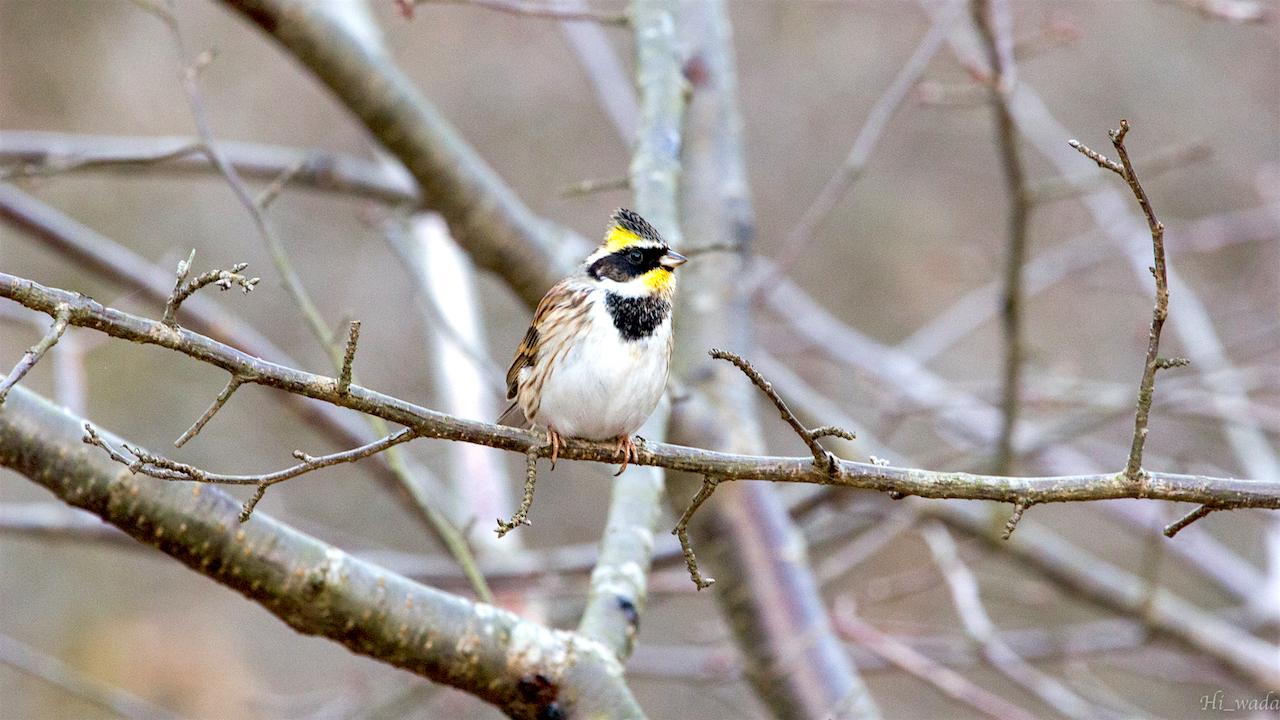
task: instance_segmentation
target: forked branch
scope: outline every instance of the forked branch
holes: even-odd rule
[[[188,258],[180,262],[177,269],[175,287],[167,302],[162,323],[172,328],[177,326],[176,314],[182,302],[200,289],[209,285],[215,285],[224,291],[229,289],[234,285],[239,285],[246,294],[259,282],[259,278],[249,278],[239,274],[247,267],[248,263],[237,263],[229,270],[212,270],[202,274],[193,280],[187,281],[195,254],[194,248]]]
[[[782,419],[788,423],[807,445],[814,458],[814,466],[833,475],[840,475],[839,459],[818,443],[819,438],[831,436],[839,437],[849,440],[855,440],[855,434],[851,431],[833,426],[825,426],[810,430],[806,429],[796,416],[787,406],[781,397],[769,382],[746,360],[734,353],[713,348],[709,353],[714,358],[731,362],[750,378],[752,382],[764,392],[780,412]]]
[[[1185,359],[1179,358],[1168,360],[1160,358],[1158,353],[1162,327],[1167,318],[1169,294],[1165,253],[1163,239],[1164,225],[1157,220],[1149,200],[1130,163],[1123,140],[1129,129],[1128,121],[1122,120],[1119,128],[1109,132],[1120,162],[1113,161],[1074,140],[1069,143],[1102,167],[1116,172],[1128,183],[1147,219],[1152,234],[1154,263],[1151,270],[1156,282],[1156,295],[1145,365],[1140,385],[1135,421],[1135,429],[1124,477],[1135,483],[1141,482],[1143,474],[1141,465],[1144,445],[1147,434],[1156,370],[1188,364]]]
[[[11,388],[26,375],[26,374],[50,348],[58,342],[70,322],[70,307],[65,304],[59,304],[55,311],[51,327],[38,343],[25,352],[22,358],[8,375],[0,383],[0,405],[3,404]]]

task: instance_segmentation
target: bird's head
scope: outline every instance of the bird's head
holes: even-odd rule
[[[620,209],[615,212],[602,244],[586,259],[587,275],[604,284],[610,290],[626,296],[657,296],[669,298],[674,291],[674,269],[687,261],[685,257],[671,250],[652,226],[635,212],[627,209]]]

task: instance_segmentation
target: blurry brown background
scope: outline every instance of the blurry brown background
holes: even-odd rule
[[[497,717],[496,710],[319,640],[298,636],[261,608],[154,552],[0,536],[0,632],[122,688],[192,717]],[[1146,181],[1156,212],[1169,228],[1280,198],[1280,86],[1275,23],[1230,24],[1175,3],[1014,1],[1015,38],[1066,26],[1077,40],[1019,61],[1018,72],[1075,138],[1108,152],[1107,129],[1130,120],[1129,151],[1140,161],[1168,148],[1204,142],[1213,155]],[[790,275],[844,322],[886,344],[898,344],[974,287],[998,279],[1004,250],[1007,200],[994,148],[991,110],[980,101],[955,107],[922,102],[918,93],[902,104],[850,195],[836,206]],[[560,188],[582,180],[622,177],[630,160],[557,23],[466,7],[422,6],[410,23],[381,0],[373,8],[399,65],[535,212],[595,238],[625,191],[565,199]],[[870,109],[929,27],[927,13],[908,1],[732,0],[731,10],[759,253],[770,256],[842,161]],[[104,135],[195,135],[171,36],[160,22],[125,0],[3,0],[0,4],[0,128]],[[33,195],[166,268],[195,248],[197,271],[245,260],[264,281],[248,298],[235,291],[215,298],[285,348],[308,371],[327,372],[328,364],[278,283],[251,221],[222,179],[142,172],[70,175],[21,183]],[[306,285],[332,325],[347,315],[363,320],[358,370],[365,386],[434,408],[429,341],[411,301],[415,288],[378,228],[379,207],[331,195],[286,191],[269,212]],[[213,2],[178,0],[178,16],[193,51],[218,50],[199,80],[216,137],[372,156],[366,135],[309,75],[251,27]],[[1028,384],[1042,378],[1138,384],[1152,295],[1117,251],[1107,259],[1030,300],[1026,305]],[[171,353],[70,330],[85,347],[88,419],[162,453],[223,387],[224,373]],[[1232,361],[1258,378],[1248,388],[1276,439],[1279,250],[1271,237],[1214,251],[1179,253],[1171,262],[1203,301]],[[440,552],[359,467],[337,467],[273,489],[261,509],[345,548]],[[773,313],[762,313],[759,340],[900,454],[935,469],[981,469],[988,459],[945,450],[918,411],[875,382],[828,362],[781,330]],[[1220,689],[1235,698],[1264,694],[1158,637],[1141,649],[1046,660],[1044,669],[1078,679],[1082,666],[1143,712],[1166,717],[1202,717],[1201,697]],[[290,463],[290,451],[332,451],[280,407],[272,390],[243,389],[196,440],[169,456],[220,472],[264,472]],[[1001,629],[1056,626],[1111,616],[979,545],[962,546]],[[518,531],[531,548],[598,541],[609,497],[606,467],[563,465],[539,486],[532,527]],[[764,717],[763,708],[731,670],[679,677],[635,671],[631,684],[651,718]],[[732,659],[731,639],[708,592],[696,596],[679,567],[656,581],[639,640],[641,648],[704,646]],[[1223,439],[1222,421],[1167,407],[1153,419],[1147,467],[1230,476],[1246,474]],[[159,312],[0,225],[0,269],[155,318]],[[893,635],[964,636],[945,585],[925,570],[923,588],[858,605],[860,615]],[[1144,541],[1096,507],[1036,507],[1027,513],[1090,551],[1136,572]],[[1093,385],[1079,384],[1080,398],[1035,400],[1028,415],[1047,420],[1094,415],[1080,446],[1106,468],[1121,468],[1132,424],[1127,412],[1091,408]],[[929,366],[971,393],[996,403],[1001,352],[998,324],[989,321]],[[0,663],[0,718],[112,717],[32,676]],[[896,670],[863,671],[873,696],[888,719],[977,715]],[[867,588],[932,563],[918,533],[905,532],[856,570],[825,587],[824,596],[866,597]],[[491,355],[505,369],[529,315],[501,282],[480,278]],[[1078,201],[1038,205],[1031,221],[1031,258],[1095,227]],[[1209,517],[1203,528],[1264,572],[1267,515],[1238,511]],[[1161,582],[1206,609],[1226,609],[1235,601],[1177,560],[1165,557]],[[584,599],[582,577],[537,584],[538,611],[551,622],[570,627]],[[923,76],[929,86],[973,96],[970,77],[944,45]],[[1055,712],[979,663],[959,668],[970,678],[1047,718]],[[0,319],[0,365],[7,369],[39,335],[27,324]],[[0,502],[47,502],[45,491],[3,470]],[[772,453],[794,455],[804,448],[763,408]],[[852,493],[836,499],[836,514],[878,513],[875,498]],[[419,440],[409,450],[443,474],[445,444]],[[57,392],[51,367],[41,363],[24,384],[50,397]],[[1055,170],[1024,143],[1029,180],[1053,177]],[[630,64],[629,31],[609,29],[617,53]],[[848,541],[849,534],[812,545],[815,559]],[[1161,375],[1196,386],[1194,368]],[[674,668],[676,655],[655,653],[646,662]],[[1179,354],[1178,338],[1167,331],[1163,355]],[[1275,643],[1273,622],[1257,630]]]

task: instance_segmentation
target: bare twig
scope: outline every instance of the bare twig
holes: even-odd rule
[[[824,426],[811,431],[806,429],[769,382],[745,360],[734,353],[713,348],[709,353],[713,358],[725,360],[732,363],[751,379],[753,383],[763,391],[775,405],[780,412],[781,416],[803,440],[809,448],[813,455],[815,467],[824,469],[833,474],[839,474],[839,463],[837,458],[817,442],[820,437],[835,436],[850,440],[855,439],[853,432],[832,426]]]
[[[1097,556],[1087,553],[1033,521],[1024,521],[1015,537],[1004,542],[991,532],[988,513],[957,503],[921,503],[921,510],[987,542],[989,547],[1008,554],[1038,571],[1076,595],[1123,614],[1141,619],[1148,628],[1163,633],[1221,662],[1252,684],[1267,689],[1280,688],[1280,672],[1276,666],[1276,645],[1261,640],[1215,614],[1204,611],[1164,588],[1157,590],[1150,606],[1145,603],[1145,583],[1135,575],[1125,571]]]
[[[837,599],[832,611],[833,622],[837,630],[848,639],[874,653],[919,679],[935,687],[948,696],[994,718],[1005,720],[1037,720],[1035,715],[999,696],[972,683],[956,672],[932,660],[909,645],[882,632],[857,616],[852,601],[845,596]]]
[[[509,521],[497,520],[498,527],[495,531],[500,538],[512,530],[522,525],[532,525],[527,516],[532,503],[535,490],[536,478],[536,463],[540,453],[540,448],[531,445],[526,451],[526,478],[523,497],[520,507]]]
[[[281,0],[222,0],[222,3],[278,41],[319,78],[419,182],[427,208],[443,214],[460,246],[469,252],[479,268],[491,270],[507,281],[530,307],[534,307],[554,283],[570,273],[587,251],[581,238],[550,221],[537,217],[430,103],[406,74],[392,62],[392,52],[367,52],[363,39],[321,5],[303,4]],[[369,83],[369,77],[379,77],[378,83]]]
[[[174,442],[174,447],[181,447],[199,432],[225,404],[234,392],[245,381],[240,375],[232,375],[227,384],[203,415]]]
[[[12,226],[30,233],[33,238],[111,283],[119,284],[163,307],[174,286],[173,272],[154,266],[130,250],[9,184],[0,183],[0,217]],[[376,457],[377,462],[365,466],[428,531],[437,534],[446,546],[465,548],[460,536],[451,541],[449,519],[429,499],[448,507],[448,491],[429,469],[394,450]],[[187,327],[244,351],[250,356],[286,367],[298,365],[292,358],[251,325],[197,293],[183,304]],[[371,433],[367,425],[332,406],[310,402],[298,395],[285,395],[284,405],[339,446],[357,446],[388,433]],[[479,572],[474,571],[472,580],[483,580]],[[157,323],[156,332],[165,328]]]
[[[1276,221],[1280,206],[1272,205],[1206,217],[1179,227],[1167,229],[1169,255],[1191,252],[1209,252],[1240,243],[1247,243],[1275,237],[1280,228]],[[921,362],[928,362],[971,333],[999,312],[1000,281],[993,281],[971,291],[916,331],[897,347]],[[1097,232],[1088,232],[1059,244],[1033,259],[1024,267],[1025,293],[1028,297],[1048,290],[1067,278],[1094,267],[1114,256],[1112,248],[1099,243]]]
[[[338,389],[339,394],[348,394],[352,380],[352,365],[355,357],[361,324],[359,320],[352,320],[349,325],[349,334],[339,376]]]
[[[1189,285],[1171,268],[1167,268],[1169,288],[1180,296],[1179,312],[1170,318],[1191,360],[1196,363],[1207,385],[1213,387],[1222,399],[1242,402],[1246,400],[1244,392],[1232,378],[1234,369],[1204,304]],[[1076,152],[1061,144],[1061,138],[1069,136],[1069,131],[1050,114],[1044,102],[1030,86],[1020,83],[1015,94],[1014,110],[1019,130],[1033,146],[1061,172],[1069,171],[1078,160]],[[1148,274],[1149,256],[1149,228],[1139,230],[1118,192],[1106,190],[1085,195],[1081,201],[1099,227],[1125,254],[1137,274],[1144,277]],[[1280,459],[1257,424],[1246,417],[1237,422],[1224,424],[1222,430],[1247,475],[1260,480],[1280,479]],[[978,72],[983,61],[969,50],[962,31],[952,44],[962,63]],[[1072,451],[1059,447],[1055,453]]]
[[[187,259],[179,262],[176,274],[175,286],[167,302],[162,323],[172,328],[177,326],[176,316],[180,306],[185,300],[200,289],[209,285],[216,285],[223,291],[230,289],[234,285],[239,285],[245,294],[249,293],[258,282],[259,278],[247,278],[239,273],[247,267],[248,263],[237,263],[229,270],[209,270],[193,280],[187,281],[195,253],[194,248]]]
[[[563,198],[579,197],[602,192],[626,190],[630,188],[630,177],[624,177],[601,179],[587,179],[560,188],[559,195]]]
[[[0,179],[49,176],[80,171],[106,171],[137,168],[157,173],[181,174],[217,172],[203,144],[198,138],[170,137],[97,136],[47,132],[6,130],[0,133],[0,164],[9,164],[0,171]],[[416,185],[406,175],[355,157],[326,151],[230,141],[222,141],[219,148],[242,177],[270,181],[290,172],[290,186],[367,198],[390,205],[412,205],[419,202]]]
[[[276,200],[287,184],[293,181],[296,176],[306,167],[306,159],[300,159],[292,165],[282,170],[255,198],[255,205],[260,211],[264,211]]]
[[[1056,175],[1028,183],[1027,192],[1030,202],[1038,205],[1077,197],[1097,189],[1110,175],[1093,169],[1070,176]],[[1176,169],[1212,158],[1212,147],[1207,141],[1197,140],[1162,148],[1146,158],[1135,161],[1135,166],[1149,180]]]
[[[1134,483],[1142,481],[1142,455],[1147,432],[1156,371],[1161,368],[1184,363],[1164,361],[1158,355],[1161,331],[1168,314],[1169,293],[1163,237],[1164,227],[1156,218],[1147,196],[1131,167],[1123,140],[1130,127],[1126,120],[1121,120],[1119,128],[1110,132],[1111,139],[1120,159],[1120,163],[1113,162],[1073,140],[1070,144],[1103,167],[1116,172],[1128,183],[1147,219],[1153,241],[1154,265],[1151,270],[1156,282],[1156,298],[1151,325],[1145,366],[1140,385],[1132,445],[1124,476]]]
[[[688,536],[687,526],[690,520],[699,507],[711,496],[719,482],[719,478],[712,475],[706,475],[699,490],[672,531],[679,538],[691,579],[700,591],[714,584],[714,578],[704,578],[699,571],[697,561]]]
[[[61,304],[55,308],[52,325],[46,333],[36,345],[25,351],[23,357],[0,383],[0,404],[3,404],[11,388],[22,379],[47,351],[57,343],[65,331],[70,321],[70,306]]]
[[[1180,519],[1170,524],[1164,528],[1163,532],[1165,536],[1171,538],[1187,526],[1207,516],[1216,509],[1207,505],[1200,505]]]
[[[913,53],[872,108],[843,164],[829,180],[788,235],[770,274],[762,276],[756,286],[759,293],[767,293],[774,285],[770,280],[787,273],[794,262],[798,259],[820,225],[831,210],[846,194],[862,173],[871,153],[896,109],[907,96],[912,87],[928,66],[963,7],[965,0],[950,0],[933,15],[933,22]]]
[[[1095,717],[1095,708],[1060,681],[1044,673],[1021,658],[1000,639],[995,627],[982,604],[976,579],[958,556],[955,543],[950,534],[940,523],[932,522],[922,526],[922,533],[935,559],[951,590],[956,609],[968,634],[983,647],[985,657],[992,666],[1039,697],[1056,710],[1070,717],[1084,720]]]
[[[16,470],[73,506],[86,508],[148,547],[162,551],[202,575],[244,595],[300,633],[325,637],[354,652],[463,690],[497,706],[508,716],[526,718],[545,716],[548,704],[521,693],[521,679],[538,675],[554,679],[557,690],[574,700],[574,711],[589,717],[643,717],[643,713],[622,678],[617,660],[600,645],[577,635],[523,620],[511,612],[416,583],[364,561],[259,512],[245,525],[235,522],[243,504],[215,487],[202,487],[194,501],[191,488],[124,474],[105,454],[78,451],[85,421],[18,387],[0,412],[0,466]],[[118,446],[123,441],[105,432],[98,433],[109,445]],[[60,472],[43,472],[56,463]]]
[[[405,17],[412,18],[415,6],[429,4],[455,4],[470,5],[527,17],[552,19],[563,21],[586,21],[615,26],[626,27],[632,21],[627,13],[607,13],[590,10],[577,10],[560,8],[539,2],[530,2],[522,0],[397,0],[397,5]]]
[[[1012,61],[1009,8],[1000,0],[973,0],[970,6],[973,20],[986,51],[992,72],[987,82],[991,105],[996,116],[995,135],[1001,158],[1009,206],[1008,235],[1002,299],[1002,325],[1005,348],[1002,378],[1002,426],[997,440],[994,474],[1007,475],[1014,460],[1014,437],[1020,406],[1023,311],[1023,267],[1027,253],[1030,208],[1025,185],[1025,174],[1019,150],[1019,139],[1010,108],[1010,95],[1016,81]]]
[[[181,720],[182,716],[123,690],[101,681],[57,659],[6,635],[0,635],[0,662],[27,673],[61,689],[65,692],[95,706],[102,708],[122,717],[137,720]]]
[[[247,522],[253,510],[271,485],[332,465],[358,461],[415,438],[416,434],[410,428],[360,447],[326,456],[313,457],[297,450],[293,454],[300,464],[273,473],[257,475],[229,475],[207,472],[190,465],[173,461],[127,444],[123,448],[134,456],[132,460],[108,444],[89,423],[85,423],[84,443],[102,448],[116,461],[126,465],[133,472],[164,480],[240,485],[257,485],[256,493],[244,506],[240,515],[240,523]]]
[[[157,7],[155,13],[168,27],[175,43],[180,62],[184,64],[182,82],[199,135],[213,163],[224,177],[233,193],[250,215],[280,277],[283,287],[293,300],[332,362],[336,372],[341,368],[341,358],[331,332],[294,269],[286,249],[244,181],[228,160],[219,143],[215,140],[197,80],[203,57],[188,62],[189,54],[181,27],[171,9]],[[465,539],[455,525],[421,490],[410,476],[404,458],[393,448],[386,458],[402,486],[422,508],[429,523],[472,579],[477,597],[490,602],[492,596],[476,566],[475,560]],[[376,435],[386,435],[389,429],[378,418],[367,418]],[[263,13],[258,13],[254,19],[262,19]]]
[[[1017,502],[1003,532],[1002,538],[1008,540],[1011,536],[1020,520],[1028,505],[1023,502]]]

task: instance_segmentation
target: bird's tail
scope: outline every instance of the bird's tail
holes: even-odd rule
[[[513,402],[497,420],[497,424],[522,429],[532,429],[532,424],[526,417],[518,402]]]

